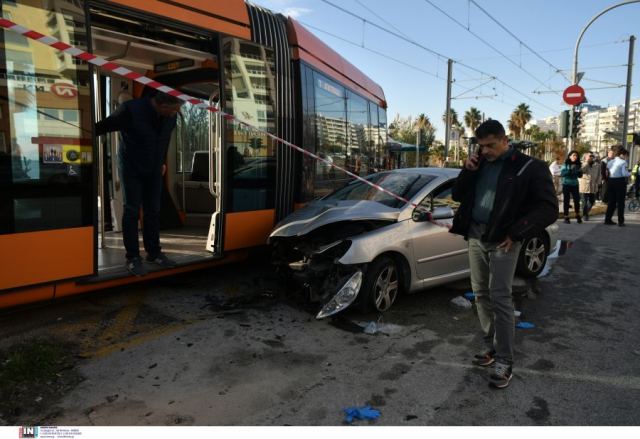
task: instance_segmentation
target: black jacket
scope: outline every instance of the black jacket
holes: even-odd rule
[[[515,149],[505,160],[498,181],[493,208],[487,228],[482,240],[486,242],[501,242],[508,236],[516,242],[536,234],[558,219],[558,203],[551,174],[545,162],[530,157]],[[471,220],[471,212],[474,204],[476,180],[479,172],[463,169],[459,175],[452,190],[452,199],[462,203],[456,212],[450,232],[462,235],[467,239]],[[484,162],[480,162],[481,168]]]
[[[155,111],[149,98],[141,98],[128,101],[119,106],[115,112],[105,119],[97,123],[95,128],[97,136],[108,132],[119,131],[121,135],[121,141],[118,153],[120,163],[125,173],[144,174],[159,173],[165,161],[171,137],[172,132],[176,125],[177,116],[169,117],[162,117]]]

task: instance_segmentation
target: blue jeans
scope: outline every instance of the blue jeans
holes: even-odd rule
[[[122,220],[123,238],[127,260],[140,256],[138,236],[138,225],[140,206],[143,210],[143,237],[144,247],[149,256],[156,257],[161,251],[159,235],[160,219],[160,211],[163,179],[161,173],[145,174],[140,174],[124,171],[121,166],[120,173],[124,196],[124,208]]]
[[[583,216],[586,216],[585,217],[589,215],[591,209],[595,203],[595,194],[591,193],[581,193],[581,195],[583,206]]]

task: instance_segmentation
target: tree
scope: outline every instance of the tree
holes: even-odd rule
[[[516,108],[512,114],[511,118],[513,122],[518,128],[518,134],[524,133],[526,124],[531,120],[532,116],[531,111],[528,105],[524,103],[520,103]]]
[[[481,114],[478,109],[474,107],[470,107],[470,109],[465,113],[464,118],[464,122],[467,127],[473,133],[478,126],[480,125],[481,121]]]
[[[508,130],[512,135],[515,138],[519,138],[521,130],[520,127],[514,118],[514,114],[512,113],[511,117],[508,122]]]

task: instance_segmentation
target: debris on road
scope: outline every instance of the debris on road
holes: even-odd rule
[[[464,297],[462,296],[457,296],[450,301],[451,304],[458,308],[459,308],[466,310],[473,308],[471,302]]]
[[[464,293],[464,297],[471,302],[475,301],[475,295],[473,291],[468,292]]]
[[[533,323],[521,321],[516,324],[516,327],[520,329],[531,329],[535,328],[535,325]]]
[[[361,322],[357,324],[364,328],[362,332],[369,335],[374,335],[377,333],[382,333],[386,335],[391,335],[396,334],[402,332],[404,328],[403,326],[389,323],[377,323],[373,321],[368,322]]]
[[[360,420],[375,419],[379,418],[381,414],[379,410],[375,409],[370,406],[365,406],[363,407],[351,407],[343,409],[345,416],[345,420],[347,423],[351,423],[355,420]]]

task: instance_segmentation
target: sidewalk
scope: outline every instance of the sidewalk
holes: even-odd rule
[[[606,214],[607,204],[599,200],[598,200],[592,208],[589,214],[590,216],[601,215]],[[562,219],[564,218],[563,207],[563,199],[562,195],[558,196],[559,211],[558,218]],[[569,208],[569,218],[575,218],[575,211],[573,207],[573,201],[572,201]],[[582,212],[582,203],[579,210]]]

